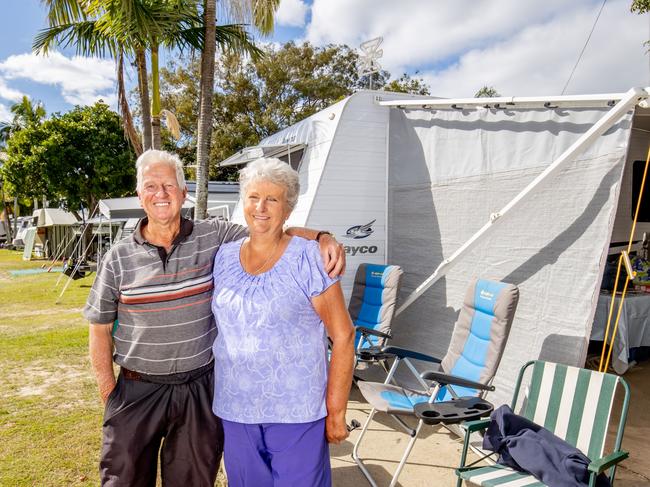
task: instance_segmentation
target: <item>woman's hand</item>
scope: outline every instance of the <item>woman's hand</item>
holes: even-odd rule
[[[345,411],[329,414],[326,418],[326,438],[329,443],[339,444],[346,439],[349,435],[345,418]]]

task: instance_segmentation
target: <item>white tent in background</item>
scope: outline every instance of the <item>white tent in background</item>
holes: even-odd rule
[[[362,91],[262,141],[256,148],[272,147],[271,151],[300,170],[301,195],[288,224],[331,230],[346,247],[349,268],[343,280],[344,291],[349,294],[357,265],[362,262],[399,264],[405,271],[400,304],[436,271],[433,286],[419,290],[419,297],[394,320],[394,344],[441,355],[447,350],[453,324],[468,282],[473,276],[491,278],[518,284],[522,294],[510,337],[491,397],[497,404],[510,398],[516,373],[525,361],[537,358],[581,366],[584,362],[606,256],[611,240],[627,240],[630,229],[634,162],[646,159],[650,111],[637,105],[648,93],[639,89],[624,94],[565,97],[446,100],[380,92]],[[236,164],[247,161],[246,150],[224,162]],[[650,229],[650,224],[638,224],[636,238]],[[243,222],[240,206],[235,209],[233,221]]]
[[[34,211],[32,217],[37,229],[34,241],[34,250],[39,256],[49,258],[64,253],[66,249],[71,250],[75,236],[74,227],[78,224],[78,219],[74,214],[59,208],[41,208]]]
[[[99,211],[103,218],[110,220],[124,220],[144,217],[145,213],[137,196],[130,197],[103,199],[99,201]],[[187,217],[191,216],[191,211],[194,206],[192,202],[186,201],[183,206],[182,214]]]

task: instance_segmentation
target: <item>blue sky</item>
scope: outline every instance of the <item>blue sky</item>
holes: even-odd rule
[[[308,40],[316,45],[347,44],[356,48],[361,41],[382,35],[384,56],[379,62],[394,75],[417,72],[430,86],[433,95],[448,97],[470,97],[483,85],[493,85],[502,95],[527,96],[560,94],[576,62],[603,2],[598,0],[457,0],[453,2],[442,0],[283,0],[277,15],[275,35],[265,41],[280,43],[290,40]],[[31,55],[33,35],[46,26],[45,13],[38,0],[4,0],[0,28],[0,121],[9,117],[9,107],[25,94],[44,103],[48,113],[69,110],[74,104],[89,104],[100,98],[115,107],[114,68],[112,60],[78,58],[71,51],[55,52],[47,58]],[[643,42],[650,38],[650,17],[629,13],[630,0],[607,0],[584,53],[566,90],[567,94],[622,92],[633,86],[650,85],[650,63]]]

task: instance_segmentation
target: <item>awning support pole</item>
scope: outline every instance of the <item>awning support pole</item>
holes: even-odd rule
[[[599,120],[583,135],[566,150],[516,196],[499,211],[490,215],[489,221],[449,257],[441,262],[432,275],[430,276],[411,293],[397,310],[396,315],[400,314],[435,283],[449,272],[458,261],[461,256],[470,250],[495,228],[505,215],[511,211],[546,180],[555,174],[568,163],[572,161],[599,137],[616,123],[630,109],[640,101],[648,97],[648,92],[639,88],[634,88],[626,92],[624,97]]]

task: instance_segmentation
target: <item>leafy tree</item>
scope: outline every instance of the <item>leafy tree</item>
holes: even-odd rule
[[[494,87],[485,85],[479,90],[478,90],[474,96],[476,98],[486,98],[497,97],[501,96]]]
[[[650,0],[633,0],[630,9],[633,12],[639,14],[644,14],[650,12]],[[646,46],[650,46],[650,39],[643,44]]]
[[[99,101],[91,107],[77,107],[64,115],[57,114],[41,124],[33,124],[18,132],[9,139],[7,146],[7,160],[2,168],[1,175],[5,184],[4,188],[14,195],[24,197],[39,197],[44,194],[49,200],[62,202],[64,207],[75,211],[82,205],[92,210],[100,198],[118,197],[133,193],[135,182],[134,154],[122,134],[120,117]]]
[[[405,72],[399,79],[388,82],[382,88],[383,90],[393,92],[426,95],[431,95],[429,87],[422,78],[413,78],[407,74]],[[418,75],[418,72],[414,73]]]

